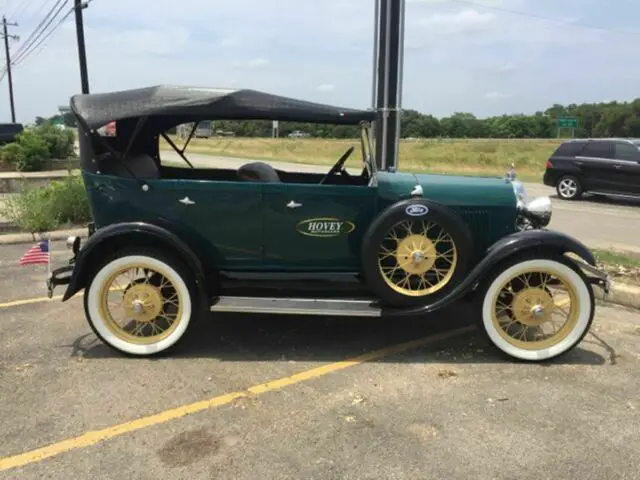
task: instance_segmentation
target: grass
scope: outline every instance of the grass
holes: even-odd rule
[[[625,252],[612,250],[592,249],[598,265],[600,266],[616,280],[636,285],[640,285],[640,254],[633,252]]]
[[[540,182],[547,160],[559,144],[561,140],[551,139],[418,139],[401,141],[399,152],[399,169],[403,171],[440,173],[449,174],[503,176],[514,162],[519,179]],[[251,158],[262,160],[324,165],[332,165],[350,145],[356,146],[356,151],[347,163],[347,167],[360,167],[359,139],[314,139],[216,137],[209,139],[192,139],[186,152],[221,156]],[[162,139],[160,148],[171,149],[169,145]],[[185,141],[175,138],[171,138],[180,147]]]

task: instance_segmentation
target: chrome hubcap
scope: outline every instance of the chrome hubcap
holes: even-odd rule
[[[570,179],[564,179],[559,183],[559,188],[560,192],[563,197],[571,197],[575,195],[577,191],[577,186],[576,182]]]
[[[412,259],[413,263],[417,265],[425,259],[425,256],[423,252],[421,251],[417,251],[412,254]]]
[[[144,304],[142,301],[138,300],[134,300],[131,307],[132,311],[138,314],[143,312],[144,310]]]
[[[539,318],[543,316],[545,312],[545,310],[543,306],[539,305],[535,305],[531,310],[531,312],[534,318]]]

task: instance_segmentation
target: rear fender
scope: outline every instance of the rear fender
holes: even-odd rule
[[[172,232],[156,225],[140,222],[129,222],[125,223],[113,224],[98,230],[88,238],[87,242],[78,252],[75,258],[73,271],[67,289],[61,301],[66,301],[86,286],[94,271],[105,259],[121,248],[139,245],[158,246],[176,255],[192,272],[199,294],[206,293],[206,280],[202,263],[189,246]]]
[[[471,270],[463,282],[459,285],[447,296],[434,303],[408,309],[383,308],[383,315],[388,316],[418,315],[432,312],[450,305],[459,300],[473,290],[477,285],[495,266],[511,257],[525,253],[537,253],[541,255],[548,253],[560,255],[571,253],[578,256],[581,261],[568,257],[582,267],[597,275],[595,258],[588,248],[579,241],[563,233],[550,230],[541,229],[521,231],[502,238],[489,247],[481,261]]]

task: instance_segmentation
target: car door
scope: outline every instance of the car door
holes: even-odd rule
[[[576,156],[574,161],[583,173],[583,182],[587,190],[595,190],[610,191],[615,188],[614,171],[614,146],[613,142],[607,141],[589,141],[580,154]]]
[[[316,271],[352,271],[359,268],[362,237],[374,216],[376,208],[376,187],[369,186],[281,183],[281,184],[264,184],[264,238],[265,242],[264,261],[268,268],[278,269]]]
[[[195,245],[203,263],[223,269],[259,269],[262,264],[262,244],[263,240],[261,211],[263,195],[261,184],[252,182],[218,181],[183,179],[168,180],[150,181],[150,192],[155,194],[149,199],[154,202],[153,211],[163,213],[163,220],[180,230],[180,236],[185,238],[191,245]]]
[[[617,191],[621,193],[634,194],[640,194],[640,151],[637,146],[628,142],[617,142],[615,145],[615,152],[614,177]]]

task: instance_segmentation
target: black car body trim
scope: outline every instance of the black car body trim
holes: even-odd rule
[[[482,278],[494,267],[501,262],[512,256],[532,251],[548,251],[563,255],[567,253],[573,253],[582,259],[584,263],[594,268],[596,264],[594,256],[584,244],[560,232],[543,229],[538,230],[527,230],[518,232],[502,238],[488,248],[484,257],[467,275],[464,281],[460,284],[447,296],[433,303],[416,307],[403,309],[399,308],[383,307],[383,316],[402,316],[426,314],[448,306],[471,292]]]
[[[115,224],[96,230],[77,254],[74,260],[75,266],[62,301],[66,301],[80,290],[86,286],[89,272],[92,265],[101,260],[100,256],[112,251],[113,244],[107,246],[107,242],[117,238],[121,241],[116,244],[124,246],[142,243],[155,246],[159,244],[177,255],[194,274],[194,278],[200,294],[205,294],[205,276],[202,263],[190,247],[176,235],[168,230],[157,225],[141,222],[128,222]],[[57,283],[54,278],[53,283]]]

